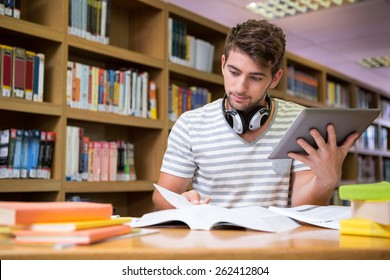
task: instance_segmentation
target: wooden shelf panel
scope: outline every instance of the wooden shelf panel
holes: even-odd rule
[[[61,184],[60,180],[55,180],[33,179],[0,179],[0,193],[13,192],[59,192],[61,189]]]
[[[2,33],[4,32],[10,34],[11,32],[15,34],[19,34],[21,36],[26,36],[29,38],[33,39],[39,38],[60,43],[64,42],[64,33],[59,29],[50,28],[46,26],[19,19],[15,19],[11,17],[4,16],[0,16],[0,29]]]
[[[299,97],[293,96],[286,94],[285,96],[285,100],[291,101],[302,105],[304,106],[316,108],[322,108],[326,107],[326,105],[321,103],[309,100]]]
[[[67,119],[77,120],[107,124],[136,127],[144,128],[159,129],[163,129],[164,125],[164,122],[160,120],[154,120],[146,118],[135,117],[131,116],[125,116],[117,114],[111,113],[99,112],[79,109],[73,108],[66,108],[65,113]]]
[[[164,65],[164,60],[155,58],[142,54],[132,51],[123,49],[113,46],[109,45],[105,45],[72,35],[68,35],[67,38],[70,49],[70,52],[77,52],[77,50],[84,51],[79,55],[88,56],[95,59],[97,54],[108,58],[125,61],[130,61],[133,63],[155,68],[162,69]]]
[[[202,82],[205,82],[223,86],[223,76],[212,73],[209,73],[201,71],[191,68],[170,62],[169,64],[169,68],[170,72],[177,76],[181,76],[182,79],[186,79],[188,76],[192,80],[196,79]]]
[[[61,116],[63,112],[62,106],[58,105],[54,105],[46,102],[37,102],[29,101],[21,99],[14,98],[0,97],[0,110],[4,110],[20,112],[38,114],[42,115]]]
[[[153,182],[145,181],[128,181],[126,182],[66,182],[64,185],[64,189],[66,193],[96,193],[127,192],[154,191]]]

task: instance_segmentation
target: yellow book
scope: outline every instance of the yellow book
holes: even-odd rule
[[[390,225],[383,225],[370,220],[358,218],[352,218],[350,219],[346,219],[340,220],[340,234],[351,235],[371,236],[376,237],[383,237],[390,238]]]
[[[93,220],[81,221],[69,222],[39,223],[35,223],[30,226],[30,229],[34,231],[51,232],[68,232],[77,230],[109,226],[118,225],[131,222],[131,217],[120,217],[118,218],[114,218],[103,220]]]
[[[390,238],[371,237],[358,235],[352,235],[342,234],[344,235],[340,235],[339,242],[340,247],[343,248],[355,248],[353,249],[360,248],[381,249],[385,248],[390,247]]]

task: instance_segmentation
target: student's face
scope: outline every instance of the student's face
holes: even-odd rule
[[[241,111],[247,111],[256,106],[261,105],[265,106],[265,100],[264,96],[268,90],[274,88],[278,83],[282,74],[282,70],[279,70],[273,78],[272,76],[270,68],[262,68],[259,66],[247,56],[242,53],[234,51],[231,51],[227,60],[223,54],[222,59],[222,72],[224,79],[225,92],[226,92],[230,107],[234,108]]]

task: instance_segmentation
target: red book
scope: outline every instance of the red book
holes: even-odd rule
[[[1,96],[7,97],[11,97],[12,84],[13,68],[13,48],[9,46],[5,45],[1,45],[0,48],[0,53],[1,57],[0,60],[1,64],[0,75],[1,73],[0,82],[0,88]]]
[[[70,232],[43,232],[28,230],[17,230],[13,232],[15,239],[15,243],[51,243],[74,244],[89,244],[104,240],[109,238],[126,234],[130,233],[133,229],[127,225],[116,225],[114,226],[100,227],[96,228],[81,230],[77,230]]]
[[[35,52],[29,51],[27,51],[25,52],[26,56],[26,66],[25,85],[25,99],[29,100],[33,100],[33,90],[34,70],[34,60]]]
[[[15,47],[13,49],[13,94],[11,94],[15,97],[21,98],[25,98],[25,93],[26,71],[26,56],[25,51],[23,48]]]
[[[76,221],[91,220],[108,219],[112,216],[113,208],[111,204],[87,202],[10,202],[0,201],[0,225],[26,225],[41,222],[53,222]]]

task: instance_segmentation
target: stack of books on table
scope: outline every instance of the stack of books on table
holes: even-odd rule
[[[385,237],[390,238],[390,182],[381,182],[379,183],[350,185],[339,186],[339,195],[341,199],[348,200],[351,202],[351,218],[342,220],[340,222],[340,234],[358,235],[362,236]]]
[[[68,244],[72,245],[85,244],[89,244],[105,240],[109,238],[124,235],[133,232],[132,227],[128,224],[132,218],[112,218],[113,208],[111,204],[105,203],[82,202],[10,202],[0,201],[0,227],[3,234],[8,234],[13,244],[24,244],[28,243],[41,244]]]

